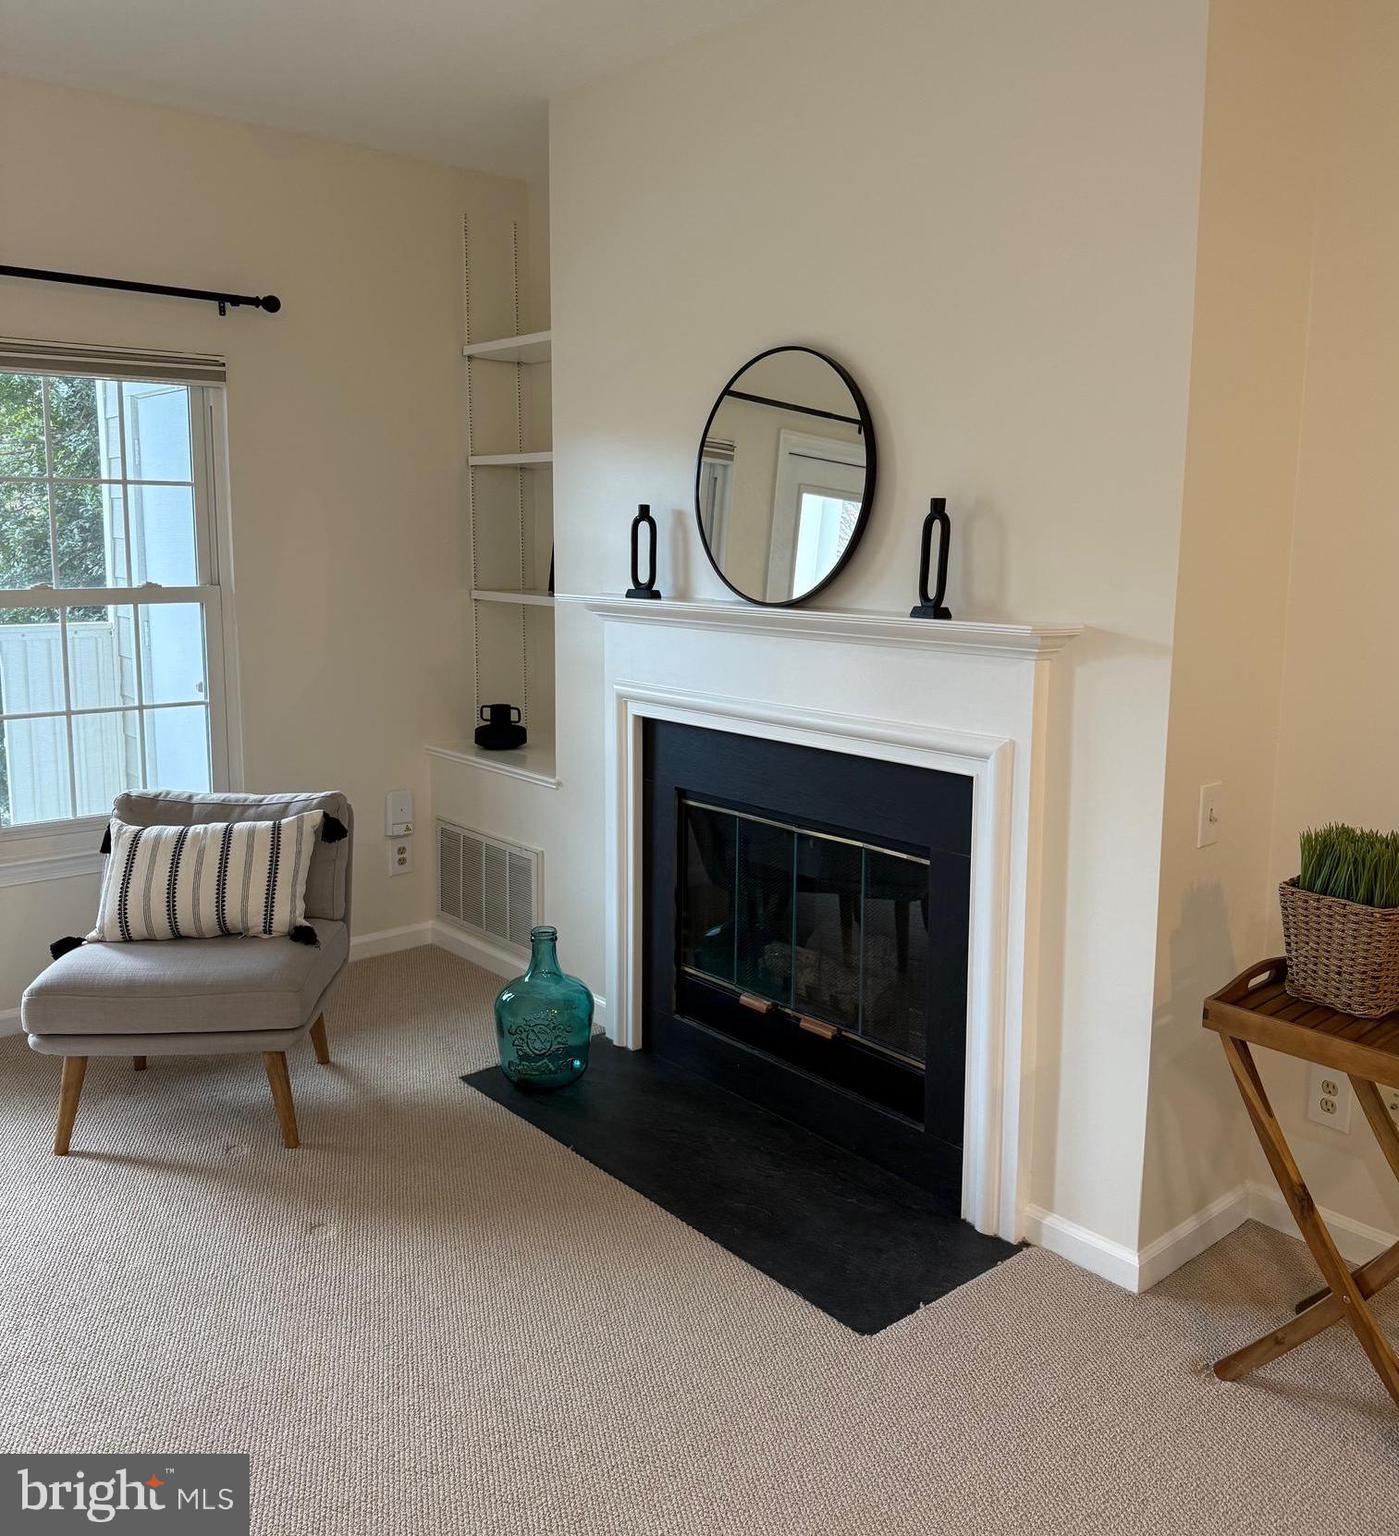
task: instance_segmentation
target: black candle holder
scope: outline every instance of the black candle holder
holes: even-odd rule
[[[628,599],[660,600],[662,594],[655,584],[657,571],[657,526],[651,513],[649,505],[641,504],[631,526],[631,577],[633,585],[625,594]],[[648,574],[643,582],[640,566],[640,535],[643,525],[649,529],[649,547]]]
[[[919,584],[920,602],[910,610],[910,618],[950,620],[952,616],[944,602],[946,589],[951,530],[950,519],[946,511],[945,498],[935,497],[930,500],[930,510],[922,525]],[[928,586],[931,561],[931,542],[934,525],[940,529],[936,585],[935,591],[930,595]]]

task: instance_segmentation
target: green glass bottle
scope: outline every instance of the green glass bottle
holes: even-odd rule
[[[531,958],[525,974],[507,983],[494,1002],[502,1072],[519,1088],[558,1089],[580,1078],[588,1063],[594,1006],[592,994],[581,981],[561,971],[556,952],[557,931],[552,926],[531,929]]]

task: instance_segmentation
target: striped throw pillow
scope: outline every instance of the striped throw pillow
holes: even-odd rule
[[[113,818],[96,925],[86,939],[92,943],[247,935],[262,937],[290,936],[299,928],[313,942],[315,933],[303,924],[306,879],[324,813],[318,810],[281,819],[180,826],[132,826]]]

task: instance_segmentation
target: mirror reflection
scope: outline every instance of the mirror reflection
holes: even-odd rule
[[[828,583],[847,559],[862,532],[872,498],[875,467],[873,438],[867,407],[856,385],[838,364],[807,348],[783,347],[759,356],[733,377],[714,406],[701,444],[696,482],[696,511],[706,551],[720,577],[738,594],[756,603],[782,605],[803,601]]]

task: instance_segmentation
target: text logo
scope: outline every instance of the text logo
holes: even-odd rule
[[[96,1529],[128,1536],[249,1536],[249,1457],[241,1454],[158,1454],[150,1455],[0,1455],[0,1530],[20,1536],[67,1536]]]

